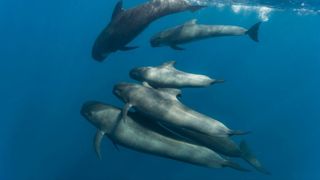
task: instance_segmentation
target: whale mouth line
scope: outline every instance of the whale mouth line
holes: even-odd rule
[[[121,90],[118,89],[120,88],[115,87],[112,92],[115,96],[122,100],[123,100],[123,98],[121,94]]]
[[[99,62],[101,62],[105,60],[110,54],[111,53],[103,53],[101,54],[94,54],[92,55],[93,59]]]
[[[89,117],[90,113],[92,110],[92,108],[98,104],[101,104],[99,103],[101,102],[97,101],[91,100],[93,101],[88,101],[84,103],[83,104],[80,111],[80,114],[85,117]]]

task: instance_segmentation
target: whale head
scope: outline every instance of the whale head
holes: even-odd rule
[[[92,56],[94,59],[95,60],[99,62],[101,62],[107,58],[111,52],[106,52],[102,53],[97,51],[92,51]]]
[[[159,37],[159,36],[155,36],[151,38],[150,43],[152,47],[160,47],[162,44],[162,38]]]
[[[99,62],[101,62],[105,60],[110,54],[116,51],[115,48],[113,48],[111,43],[109,42],[112,42],[108,36],[109,35],[103,34],[99,36],[95,42],[93,47],[92,50],[91,54],[93,59]]]
[[[148,72],[148,70],[151,68],[145,67],[136,67],[138,68],[133,68],[129,73],[129,74],[131,78],[136,80],[139,81],[144,81],[146,76],[147,76]]]
[[[91,53],[93,59],[100,62],[104,61],[111,53],[114,53],[118,51],[120,47],[124,46],[123,45],[123,42],[116,36],[115,32],[116,32],[111,22],[110,22],[106,28],[102,31],[96,39],[93,45]]]
[[[170,35],[170,33],[166,31],[162,31],[164,32],[160,32],[156,34],[150,39],[150,43],[152,47],[158,47],[165,46],[167,43],[167,41]]]
[[[86,119],[98,129],[102,130],[107,133],[110,132],[117,121],[117,119],[120,113],[119,109],[110,105],[104,104],[100,102],[96,101],[88,101],[83,104],[80,112],[82,116]]]
[[[175,26],[177,27],[170,28],[160,32],[156,33],[155,35],[151,37],[150,42],[151,46],[154,47],[159,47],[169,45],[173,42],[170,41],[172,41],[176,38],[177,30],[178,32],[181,27],[179,26]]]
[[[119,83],[115,85],[114,84],[113,90],[113,94],[118,97],[118,98],[126,103],[129,102],[131,102],[131,98],[134,97],[136,97],[142,94],[143,92],[143,86],[142,86],[138,84],[131,83],[127,83],[123,82],[124,83]]]

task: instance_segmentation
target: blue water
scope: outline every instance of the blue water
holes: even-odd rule
[[[165,17],[152,24],[147,30],[130,44],[141,46],[135,51],[115,53],[102,63],[98,63],[91,58],[91,50],[94,40],[109,20],[116,0],[80,1],[1,0],[0,5],[0,81],[1,111],[0,138],[0,180],[67,180],[71,179],[144,180],[192,180],[196,179],[207,180],[316,180],[320,179],[319,165],[320,157],[319,131],[320,121],[320,70],[320,16],[312,14],[302,16],[290,10],[290,3],[285,10],[272,12],[268,20],[261,25],[260,40],[258,44],[245,37],[231,37],[206,40],[185,45],[186,51],[179,52],[166,48],[151,48],[148,41],[153,34],[165,28],[182,23],[192,18],[197,18],[199,23],[216,24],[231,24],[249,27],[260,19],[257,13],[234,13],[231,8],[222,8],[211,7],[192,14],[188,12]],[[182,101],[187,105],[203,113],[218,119],[233,129],[251,130],[252,134],[237,139],[245,138],[259,159],[273,175],[267,176],[256,172],[244,173],[229,169],[209,169],[143,154],[123,148],[118,152],[107,139],[102,144],[103,161],[98,160],[92,146],[95,128],[84,119],[79,113],[82,103],[88,100],[97,100],[120,106],[124,105],[111,93],[113,84],[122,81],[130,81],[128,71],[135,66],[158,65],[167,60],[176,60],[178,69],[225,79],[225,83],[201,89],[184,89]],[[125,8],[144,2],[141,0],[125,1]]]

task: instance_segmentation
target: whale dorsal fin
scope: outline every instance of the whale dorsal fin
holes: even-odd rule
[[[116,5],[113,11],[112,18],[112,19],[116,18],[119,14],[123,12],[124,10],[122,6],[123,6],[123,1],[121,0],[119,0]]]
[[[186,22],[184,25],[193,25],[197,24],[197,19],[193,19],[191,20]]]
[[[176,63],[176,61],[170,61],[163,63],[161,66],[161,67],[174,68],[174,66]]]
[[[176,98],[177,97],[181,97],[182,93],[183,92],[179,89],[171,88],[158,88],[160,89],[156,89],[162,92],[164,92]]]
[[[153,88],[148,82],[144,81],[142,83],[143,86],[149,88]]]

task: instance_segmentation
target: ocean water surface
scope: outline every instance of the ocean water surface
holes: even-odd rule
[[[194,13],[186,12],[168,16],[160,19],[153,23],[129,45],[139,45],[139,48],[133,51],[115,53],[102,63],[92,60],[91,49],[95,39],[110,19],[116,0],[77,1],[4,0],[0,2],[0,64],[1,95],[0,154],[0,180],[65,180],[74,179],[81,180],[94,179],[117,180],[193,180],[197,179],[206,180],[320,180],[319,162],[320,158],[319,128],[320,124],[320,55],[319,51],[320,43],[320,2],[315,0],[294,1],[259,1],[189,0],[190,2],[209,5],[209,7]],[[263,164],[272,174],[264,175],[257,172],[239,172],[229,168],[219,169],[210,169],[144,154],[120,147],[120,153],[106,138],[103,142],[102,149],[103,160],[98,160],[92,146],[96,129],[80,115],[80,108],[86,100],[98,100],[122,107],[123,103],[112,94],[112,88],[115,83],[126,81],[134,82],[128,75],[129,70],[136,66],[158,65],[169,60],[177,60],[176,68],[189,72],[198,73],[225,80],[224,84],[218,84],[205,88],[183,90],[182,102],[198,111],[215,118],[232,128],[253,131],[248,135],[234,138],[237,140],[246,139],[252,150]],[[183,45],[186,51],[175,51],[167,47],[159,48],[151,48],[148,41],[154,33],[195,18],[202,24],[227,24],[248,27],[259,21],[263,21],[259,33],[260,42],[256,43],[246,36],[210,39]],[[146,2],[143,0],[124,0],[124,7],[128,8]],[[242,165],[250,168],[245,162],[238,160]]]

